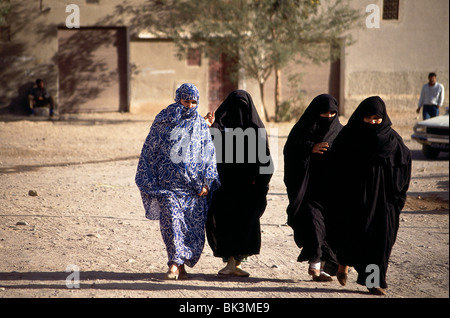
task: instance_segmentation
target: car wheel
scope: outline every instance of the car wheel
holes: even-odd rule
[[[438,149],[433,148],[428,145],[423,145],[423,153],[426,158],[431,159],[436,159],[438,156],[440,152]]]

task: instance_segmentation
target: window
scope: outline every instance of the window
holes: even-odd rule
[[[398,20],[399,14],[399,1],[401,0],[383,0],[383,20]]]

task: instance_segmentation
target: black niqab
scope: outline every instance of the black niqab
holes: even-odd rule
[[[401,137],[391,127],[392,123],[386,111],[386,107],[382,99],[376,95],[366,99],[361,103],[350,118],[347,124],[336,138],[330,153],[334,166],[332,183],[333,191],[328,210],[333,219],[330,233],[340,264],[354,266],[358,274],[358,283],[364,286],[367,275],[366,270],[367,265],[372,264],[377,265],[380,271],[380,288],[386,288],[386,275],[389,257],[396,238],[399,225],[399,215],[406,201],[406,193],[409,186],[411,171],[411,156]],[[382,118],[382,123],[377,125],[365,123],[363,118],[376,115]]]
[[[288,209],[288,215],[293,215],[297,213],[299,209],[306,191],[309,178],[309,171],[311,159],[326,161],[329,154],[319,155],[315,155],[311,154],[312,147],[317,143],[322,142],[328,142],[330,148],[335,138],[342,128],[338,115],[338,106],[337,101],[333,96],[326,94],[321,94],[314,98],[299,120],[294,126],[289,134],[288,138],[284,147],[284,180],[287,190],[290,202]],[[324,118],[319,115],[328,112],[336,112],[336,116],[329,118]]]
[[[312,153],[312,149],[315,144],[327,141],[330,147],[342,127],[339,121],[337,100],[332,96],[325,93],[314,98],[302,116],[292,129],[289,135],[284,148],[284,181],[287,189],[289,204],[287,209],[288,223],[294,230],[294,238],[298,247],[302,248],[298,261],[318,262],[323,261],[332,266],[337,267],[336,259],[327,242],[325,219],[323,212],[324,203],[327,199],[328,171],[330,165],[328,153],[320,154]],[[330,112],[336,113],[335,117],[321,117],[320,115]],[[330,274],[334,274],[331,270]]]
[[[266,198],[268,187],[273,171],[269,174],[261,172],[261,167],[273,166],[264,125],[257,112],[250,94],[243,90],[232,91],[215,112],[216,119],[212,127],[218,129],[221,134],[221,144],[216,143],[216,148],[221,147],[222,158],[218,162],[217,167],[221,183],[220,188],[213,193],[211,206],[208,212],[208,217],[206,228],[208,242],[215,256],[225,258],[258,254],[260,250],[261,240],[260,224],[259,220],[265,210],[267,203]],[[233,143],[233,148],[227,149],[225,140],[229,131],[240,128],[244,131],[253,130],[257,137],[256,146],[249,147],[249,141],[246,139],[245,148],[244,163],[226,162],[226,152],[231,151],[243,151],[238,149],[236,143]],[[258,155],[258,146],[265,147],[260,153],[264,153],[269,157],[269,162],[262,162]],[[256,154],[249,155],[249,151],[256,151]],[[262,137],[258,129],[264,129]],[[256,162],[249,160],[249,158],[256,158]],[[263,137],[264,141],[257,139]]]
[[[332,96],[328,94],[322,94],[315,97],[291,131],[290,138],[293,141],[304,140],[313,137],[315,142],[326,141],[331,144],[336,135],[339,131],[341,126],[338,119],[336,120],[338,112],[338,104],[336,99]],[[320,114],[324,114],[328,112],[332,112],[336,113],[336,116],[331,118],[325,117],[321,117]]]
[[[245,130],[249,127],[256,128],[265,128],[263,123],[258,114],[253,102],[251,95],[247,92],[243,90],[236,90],[231,92],[215,112],[215,120],[212,126],[224,132],[225,128],[237,128],[239,127]]]

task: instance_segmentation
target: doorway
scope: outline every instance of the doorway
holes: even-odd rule
[[[209,70],[208,97],[209,95],[208,105],[209,111],[215,111],[228,95],[228,94],[237,89],[237,62],[227,57],[226,53],[220,53],[217,58],[210,57],[209,64]]]
[[[75,29],[59,28],[58,33],[58,108],[61,113],[92,112],[123,111],[129,111],[129,101],[128,51],[127,28],[87,28]]]

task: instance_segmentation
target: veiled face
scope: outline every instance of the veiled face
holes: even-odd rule
[[[335,117],[337,113],[334,111],[328,111],[330,112],[320,114],[320,117],[327,118],[331,118]]]
[[[380,117],[376,115],[371,115],[373,116],[368,116],[363,118],[363,120],[365,123],[372,124],[376,125],[381,124],[383,119]]]
[[[175,102],[180,103],[181,103],[181,100],[190,101],[196,101],[196,105],[194,106],[198,106],[199,102],[199,92],[196,86],[192,84],[188,83],[183,83],[176,91]],[[192,107],[188,107],[184,105],[185,107],[190,108],[194,108]]]
[[[187,100],[181,99],[180,102],[184,107],[189,108],[193,108],[197,106],[197,101],[195,100]]]

